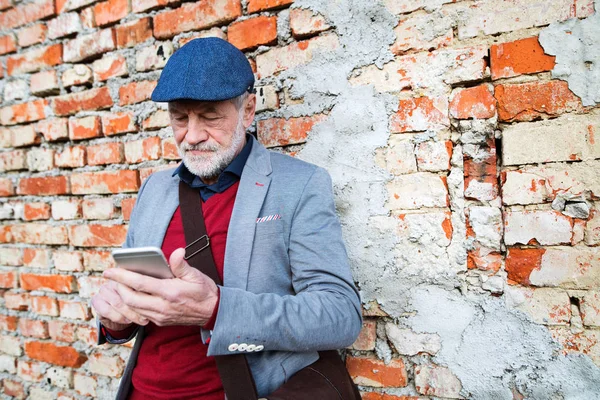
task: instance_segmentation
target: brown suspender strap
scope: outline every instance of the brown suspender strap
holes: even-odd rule
[[[209,242],[203,217],[199,192],[183,182],[179,184],[179,200],[186,242],[186,259],[189,264],[211,278],[218,284],[222,284],[209,247]],[[220,377],[228,400],[257,400],[256,387],[245,356],[241,354],[233,354],[235,355],[217,356],[215,358]]]

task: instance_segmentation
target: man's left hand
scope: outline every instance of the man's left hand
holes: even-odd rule
[[[185,251],[182,247],[173,252],[170,258],[170,267],[175,278],[169,279],[158,279],[133,272],[120,268],[113,268],[105,271],[103,276],[107,279],[117,282],[117,290],[123,301],[129,308],[159,326],[178,325],[205,325],[212,315],[218,299],[218,289],[213,280],[198,270],[190,266],[184,259]]]

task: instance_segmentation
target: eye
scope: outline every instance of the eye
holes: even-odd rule
[[[171,114],[171,118],[176,121],[184,121],[188,119],[188,116],[185,114]]]

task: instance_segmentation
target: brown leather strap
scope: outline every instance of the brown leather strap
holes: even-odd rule
[[[228,400],[257,400],[256,388],[245,355],[241,354],[216,356],[215,359],[225,392]],[[179,199],[186,242],[189,246],[186,250],[186,257],[206,245],[207,241],[203,239],[190,247],[190,244],[207,234],[202,211],[199,192],[183,182],[179,184]],[[213,279],[218,284],[222,284],[209,247],[207,247],[186,260],[189,264]]]

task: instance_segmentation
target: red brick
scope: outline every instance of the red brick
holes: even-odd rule
[[[46,71],[42,71],[32,75],[30,81],[30,90],[32,94],[39,96],[46,96],[52,94],[57,94],[59,90],[57,75],[56,70],[48,70]]]
[[[55,15],[54,0],[39,0],[32,3],[17,6],[7,11],[0,14],[0,25],[5,29],[10,29],[27,24],[34,21]]]
[[[36,132],[35,127],[37,124],[32,124],[26,125],[17,126],[10,128],[10,132],[11,140],[12,147],[20,147],[33,145],[41,143],[41,138]]]
[[[4,172],[7,171],[14,171],[27,169],[26,160],[26,154],[24,150],[14,150],[0,153],[0,171]]]
[[[69,194],[69,185],[66,177],[62,176],[58,176],[54,177],[20,178],[17,191],[18,195],[36,195],[40,196],[45,195],[60,195]]]
[[[12,7],[13,5],[13,0],[0,0],[0,10],[5,10]]]
[[[50,218],[50,208],[49,204],[45,203],[25,203],[23,212],[24,214],[24,218],[26,221],[39,220],[46,220]]]
[[[159,39],[171,38],[179,33],[194,30],[202,30],[216,25],[225,24],[238,18],[242,13],[240,0],[204,0],[206,1],[195,3],[186,3],[174,10],[163,12],[154,16],[153,22],[154,28],[154,36]]]
[[[69,136],[71,140],[81,140],[94,138],[102,136],[101,123],[100,117],[96,116],[91,116],[82,118],[69,120]]]
[[[49,336],[53,339],[59,341],[70,343],[74,342],[76,340],[75,329],[76,325],[69,323],[53,320],[48,321],[48,326]]]
[[[362,400],[424,400],[424,397],[412,396],[399,396],[391,395],[383,393],[371,392],[362,392],[361,395]]]
[[[542,257],[546,250],[542,248],[521,249],[517,248],[509,248],[506,260],[505,269],[508,275],[509,283],[516,283],[524,285],[530,285],[529,276],[533,270],[539,270],[541,267]]]
[[[67,275],[43,275],[26,273],[22,273],[20,276],[21,287],[25,290],[31,291],[36,290],[45,290],[60,293],[71,293],[76,291],[75,277]]]
[[[137,171],[125,170],[120,171],[93,172],[74,174],[71,177],[72,194],[100,194],[130,192],[138,192],[140,184]]]
[[[8,75],[13,75],[38,71],[46,67],[51,67],[62,63],[63,48],[61,44],[55,44],[40,48],[39,48],[20,54],[8,57],[6,61],[7,71]]]
[[[19,224],[11,226],[12,240],[17,243],[40,244],[51,244],[56,245],[68,243],[66,228],[63,226],[54,226],[46,224],[34,223],[29,223],[25,224]]]
[[[314,35],[320,32],[330,29],[330,26],[322,15],[315,13],[309,9],[304,9],[296,8],[290,10],[290,26],[292,34],[295,38],[302,38]]]
[[[162,157],[167,160],[179,160],[181,159],[176,142],[173,138],[168,138],[163,140],[162,145]]]
[[[81,21],[79,15],[75,11],[70,13],[62,13],[56,18],[48,22],[48,37],[51,39],[61,38],[67,36],[80,32],[82,29]]]
[[[97,26],[102,26],[110,24],[115,22],[127,16],[129,12],[129,0],[109,0],[96,4],[94,7],[95,22]]]
[[[116,27],[116,42],[118,48],[123,48],[135,46],[136,44],[144,42],[152,37],[152,25],[150,17],[145,17]],[[134,9],[136,2],[134,2]]]
[[[126,221],[130,220],[131,214],[133,210],[133,208],[135,204],[136,198],[126,198],[128,199],[123,199],[121,203],[121,207],[123,219]]]
[[[494,117],[496,113],[496,100],[487,85],[482,85],[465,89],[458,89],[453,92],[450,104],[450,113],[452,117],[459,119],[467,119],[471,118],[478,119],[485,119]]]
[[[228,41],[241,50],[246,50],[255,48],[261,45],[270,45],[276,43],[277,39],[277,17],[260,16],[231,24],[228,29]]]
[[[170,119],[168,111],[164,110],[158,110],[153,113],[147,118],[142,122],[142,128],[145,130],[153,130],[162,128],[170,126]]]
[[[507,78],[524,74],[529,74],[553,70],[555,63],[555,57],[546,55],[538,40],[537,36],[519,40],[511,42],[492,45],[490,51],[491,74],[493,79]]]
[[[26,47],[43,42],[46,38],[47,29],[45,24],[41,23],[38,23],[31,26],[22,29],[17,32],[17,42],[20,47]]]
[[[32,296],[31,299],[31,311],[32,311],[40,315],[55,316],[59,315],[58,303],[56,299],[51,297],[43,296]]]
[[[129,84],[123,86],[119,88],[119,99],[120,97],[119,105],[123,106],[138,103],[150,99],[151,94],[155,87],[158,81],[141,81],[139,82],[133,82]]]
[[[37,268],[48,268],[49,262],[49,258],[47,249],[25,248],[23,254],[23,265],[28,267]]]
[[[44,136],[44,139],[49,142],[52,142],[65,139],[68,139],[68,120],[65,118],[55,118],[41,121],[36,124],[35,129],[36,132]]]
[[[90,34],[79,36],[76,38],[67,42],[64,48],[64,62],[77,62],[100,56],[116,48],[115,34],[113,29],[104,29]]]
[[[55,113],[56,114],[61,116],[74,114],[82,110],[91,111],[111,107],[113,104],[108,88],[102,87],[80,92],[61,96],[54,98],[52,106]]]
[[[105,143],[97,145],[87,147],[87,161],[88,165],[101,165],[117,163],[123,163],[123,143],[111,142],[113,143]]]
[[[3,386],[3,390],[4,394],[13,398],[18,399],[25,399],[26,395],[24,387],[22,383],[15,380],[7,379],[2,380]]]
[[[127,230],[127,226],[123,225],[78,225],[76,226],[70,226],[69,233],[70,242],[73,246],[84,247],[98,247],[103,246],[108,247],[113,246],[121,246],[125,241]]]
[[[15,195],[14,186],[11,179],[7,178],[0,178],[0,197],[7,197]]]
[[[467,269],[478,269],[484,271],[489,271],[498,272],[502,265],[502,254],[495,252],[489,252],[479,248],[475,250],[468,251],[467,258]]]
[[[249,0],[248,3],[247,9],[250,14],[255,12],[267,10],[280,7],[286,6],[293,3],[294,0]]]
[[[67,367],[78,368],[88,359],[85,355],[77,352],[74,348],[66,346],[58,346],[52,343],[36,342],[27,342],[25,345],[25,352],[30,358],[56,365]]]
[[[371,319],[372,320],[363,320],[363,326],[358,337],[351,347],[351,349],[358,350],[367,351],[375,349],[376,340],[377,336],[376,331],[377,324],[376,321]]]
[[[18,320],[19,318],[15,316],[5,315],[0,315],[0,330],[9,331],[16,331],[17,327]]]
[[[8,106],[0,109],[0,123],[4,125],[12,125],[27,122],[31,122],[46,118],[47,116],[45,108],[48,104],[48,100],[33,100],[35,101]]]
[[[91,271],[102,272],[108,269],[116,267],[114,260],[110,251],[105,251],[89,250],[83,252],[83,259],[84,267],[86,271]]]
[[[257,125],[258,139],[264,146],[268,147],[283,146],[293,144],[299,144],[305,142],[309,131],[313,128],[314,125],[326,119],[326,116],[321,114],[308,117],[302,117],[286,119],[284,118],[275,118],[258,121]]]
[[[120,112],[108,114],[104,114],[101,116],[102,122],[102,126],[104,134],[108,136],[126,133],[131,132],[135,132],[137,129],[135,113],[128,111]]]
[[[126,60],[124,56],[119,54],[107,56],[99,60],[94,61],[92,65],[94,79],[97,81],[104,81],[114,77],[123,76],[128,74],[127,64]]]
[[[22,293],[6,292],[4,295],[5,307],[9,309],[24,311],[28,310],[30,303],[30,297],[28,293]]]
[[[81,18],[82,24],[84,28],[91,29],[96,28],[94,15],[93,12],[93,6],[90,6],[80,11],[79,14]]]
[[[151,137],[146,139],[130,142],[125,142],[125,157],[127,162],[131,164],[151,160],[155,160],[160,158],[161,144],[161,139],[158,137]]]
[[[0,225],[0,243],[9,243],[13,242],[13,237],[12,233],[13,225]]]
[[[4,271],[0,271],[0,288],[16,288],[17,286],[17,273],[13,271],[9,271],[3,270]]]
[[[393,133],[417,132],[422,131],[441,129],[449,126],[448,111],[448,104],[445,97],[436,98],[422,97],[417,98],[400,100],[397,113],[392,116],[391,121],[391,129]]]
[[[44,377],[44,368],[42,364],[38,362],[19,360],[17,368],[18,368],[17,375],[22,379],[26,381],[33,382],[40,382]]]
[[[62,318],[73,319],[77,319],[86,321],[91,318],[91,314],[88,305],[84,303],[77,301],[73,301],[59,300],[60,315]]]
[[[16,41],[13,35],[12,34],[8,34],[0,37],[0,55],[11,53],[16,51]]]
[[[569,90],[567,82],[555,80],[547,82],[534,82],[521,84],[503,85],[496,86],[495,92],[495,96],[498,101],[498,114],[501,121],[511,122],[516,121],[530,121],[541,118],[543,116],[554,117],[567,112],[582,110],[581,100]]]
[[[31,337],[42,338],[40,339],[48,338],[48,331],[47,322],[43,321],[21,318],[19,321],[19,330],[21,335]]]
[[[95,327],[85,326],[77,326],[76,332],[77,340],[82,342],[86,344],[90,347],[97,346],[97,330]]]
[[[403,387],[407,385],[407,375],[404,363],[401,359],[395,359],[386,365],[383,361],[370,357],[357,357],[349,356],[346,360],[346,365],[349,373],[352,378],[358,385],[376,387]]]
[[[58,167],[63,167],[72,168],[81,167],[86,165],[86,152],[84,146],[75,146],[71,147],[63,148],[61,152],[55,155],[55,165]]]

